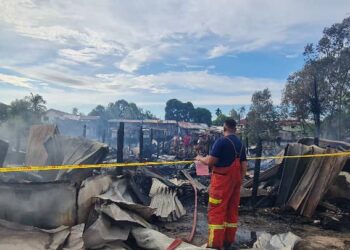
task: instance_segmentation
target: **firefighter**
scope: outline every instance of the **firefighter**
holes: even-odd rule
[[[205,157],[198,155],[196,160],[208,165],[212,173],[211,178],[209,194],[208,227],[208,242],[207,246],[211,248],[222,249],[234,249],[235,234],[237,230],[238,216],[238,210],[240,198],[240,192],[241,184],[246,172],[248,164],[246,158],[245,147],[235,134],[236,130],[236,122],[232,119],[227,119],[224,123],[224,136],[216,140],[209,155]]]

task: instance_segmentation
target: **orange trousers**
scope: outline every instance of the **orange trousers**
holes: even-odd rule
[[[238,217],[238,210],[240,199],[241,175],[241,170],[240,159],[238,158],[228,167],[214,167],[211,179],[209,194],[208,229],[209,233],[208,240],[208,247],[218,249],[222,249],[225,243],[230,244],[234,242],[237,229]]]

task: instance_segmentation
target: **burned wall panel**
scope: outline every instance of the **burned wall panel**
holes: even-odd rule
[[[67,182],[56,182],[54,183],[0,183],[0,219],[1,219],[42,228],[54,228],[62,225],[73,226],[76,222],[76,196],[77,192],[75,186]]]

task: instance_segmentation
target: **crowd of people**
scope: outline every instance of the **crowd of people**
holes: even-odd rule
[[[192,158],[196,155],[205,155],[209,154],[210,150],[213,145],[214,141],[218,138],[219,135],[207,132],[197,133],[188,133],[188,132],[183,135],[175,135],[171,141],[170,154],[176,155],[179,158]]]

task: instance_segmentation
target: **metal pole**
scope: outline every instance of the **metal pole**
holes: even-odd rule
[[[259,159],[258,158],[255,162],[254,173],[253,181],[252,200],[252,206],[254,209],[257,201],[258,190],[259,186],[260,166],[261,160]],[[257,148],[257,152],[256,156],[259,157],[263,156],[262,155],[262,141],[260,137],[258,139]]]

